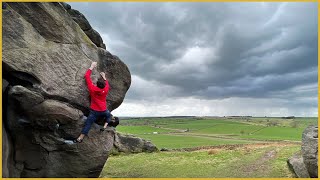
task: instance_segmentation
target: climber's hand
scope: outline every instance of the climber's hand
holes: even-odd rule
[[[90,68],[88,69],[92,70],[97,66],[97,62],[92,62]]]
[[[106,79],[106,77],[104,72],[100,72],[100,74],[105,81]]]

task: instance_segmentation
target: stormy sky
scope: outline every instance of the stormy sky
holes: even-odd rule
[[[312,2],[286,3],[262,3],[149,3],[145,2],[131,3],[102,2],[98,3],[81,3],[70,3],[73,9],[77,9],[84,14],[94,28],[100,33],[109,51],[119,57],[129,67],[132,77],[132,83],[123,103],[113,114],[119,116],[163,116],[184,115],[207,116],[247,115],[258,116],[318,116],[317,85],[318,63],[317,4]]]

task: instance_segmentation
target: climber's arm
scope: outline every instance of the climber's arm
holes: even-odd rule
[[[101,77],[104,79],[105,83],[105,88],[103,89],[108,90],[110,89],[110,88],[109,84],[104,72],[100,72]]]
[[[101,77],[105,80],[103,81],[107,81],[106,77],[104,72],[100,72]]]
[[[93,84],[90,76],[93,69],[96,67],[97,63],[95,62],[93,62],[88,70],[86,71],[85,76],[84,75],[89,91],[90,91],[92,90],[94,86]]]

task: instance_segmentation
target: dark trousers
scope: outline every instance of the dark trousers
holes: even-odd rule
[[[106,118],[106,121],[109,123],[111,119],[111,115],[109,111],[110,110],[102,111],[98,111],[90,110],[90,112],[86,120],[85,125],[81,132],[83,134],[87,135],[92,125],[97,119],[97,118],[102,117]]]

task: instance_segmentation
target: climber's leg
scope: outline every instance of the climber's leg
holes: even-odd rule
[[[96,119],[97,117],[95,116],[97,116],[95,112],[96,111],[92,111],[92,109],[89,114],[89,115],[86,120],[85,125],[82,130],[80,136],[75,140],[74,141],[74,142],[78,142],[78,143],[82,142],[83,138],[87,135],[92,125]]]
[[[107,110],[103,113],[105,114],[106,121],[103,128],[105,129],[110,121],[111,121],[111,114],[109,110]]]
[[[92,125],[95,121],[97,117],[97,116],[96,112],[91,110],[89,115],[85,123],[85,125],[81,132],[82,134],[87,135]]]

